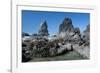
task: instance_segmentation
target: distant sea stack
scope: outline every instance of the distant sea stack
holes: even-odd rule
[[[48,36],[49,35],[48,30],[48,26],[46,21],[44,21],[39,25],[41,25],[39,29],[38,35],[43,36]]]

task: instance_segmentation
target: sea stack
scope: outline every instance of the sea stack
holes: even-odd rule
[[[48,26],[46,21],[43,21],[40,25],[40,26],[39,30],[38,35],[43,36],[48,36],[49,35],[48,30]]]

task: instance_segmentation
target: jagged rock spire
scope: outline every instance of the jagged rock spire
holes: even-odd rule
[[[47,22],[45,21],[44,21],[40,24],[40,28],[38,34],[41,36],[48,36],[49,35],[48,30]]]
[[[64,32],[68,32],[66,31],[70,32],[74,30],[72,23],[72,20],[69,18],[65,18],[61,24],[60,23],[59,29],[59,33]]]

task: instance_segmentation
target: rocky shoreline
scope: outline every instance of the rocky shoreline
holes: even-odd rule
[[[90,57],[90,25],[87,25],[86,30],[85,29],[82,33],[78,27],[75,27],[73,26],[71,18],[65,18],[63,22],[61,23],[59,27],[59,31],[58,34],[54,35],[50,38],[48,29],[47,22],[45,21],[41,24],[38,34],[34,34],[30,35],[28,33],[24,33],[23,31],[22,36],[22,62],[27,62],[35,58],[45,58],[52,57],[61,56],[70,52],[76,51],[77,52],[81,55],[87,59],[91,58]],[[68,57],[64,58],[67,59],[67,58]]]

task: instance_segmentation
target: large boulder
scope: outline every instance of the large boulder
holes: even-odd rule
[[[31,60],[32,58],[32,52],[28,46],[28,43],[26,42],[22,42],[22,62],[27,62]]]

